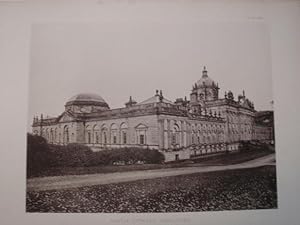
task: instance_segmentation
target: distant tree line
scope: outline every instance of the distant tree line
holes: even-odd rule
[[[27,134],[27,176],[29,177],[51,167],[79,167],[102,166],[108,165],[143,164],[145,163],[150,164],[156,164],[164,162],[164,155],[156,150],[137,148],[128,148],[112,149],[94,152],[87,146],[78,144],[69,144],[65,146],[48,144],[45,138],[35,135]]]

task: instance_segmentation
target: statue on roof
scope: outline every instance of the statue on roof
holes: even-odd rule
[[[234,96],[232,92],[233,91],[228,91],[227,98],[231,100],[234,100]]]

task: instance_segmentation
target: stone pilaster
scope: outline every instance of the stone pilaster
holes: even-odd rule
[[[164,119],[159,119],[158,122],[158,135],[159,149],[164,149]]]

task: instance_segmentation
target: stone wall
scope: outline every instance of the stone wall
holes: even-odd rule
[[[162,153],[164,154],[165,158],[165,162],[175,161],[180,160],[190,159],[191,151],[189,149],[185,149],[185,150],[176,151],[172,151],[168,152],[164,151]]]

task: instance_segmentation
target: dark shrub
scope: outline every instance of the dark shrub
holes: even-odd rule
[[[135,164],[143,162],[144,163],[149,163],[153,164],[162,163],[164,160],[164,155],[158,151],[156,150],[137,148],[122,148],[120,149],[115,149],[105,150],[93,153],[93,157],[90,158],[89,163],[90,166],[103,165],[124,164]]]
[[[89,147],[83,145],[75,144],[69,144],[65,146],[55,145],[51,145],[47,143],[46,139],[40,136],[29,134],[27,134],[27,177],[34,176],[40,173],[44,170],[46,170],[50,167],[74,167],[89,166],[90,159],[93,158],[93,153]]]
[[[51,166],[54,167],[62,167],[66,166],[67,167],[88,166],[89,161],[93,154],[93,153],[89,147],[82,145],[73,143],[65,146],[54,145],[50,145],[50,152],[51,152],[50,156]]]
[[[27,136],[27,176],[29,177],[38,175],[49,168],[78,167],[99,166],[110,165],[139,164],[141,163],[156,164],[164,162],[164,155],[157,150],[138,148],[128,148],[112,149],[94,152],[87,146],[78,144],[69,144],[65,146],[48,144],[46,140],[43,137],[29,134]]]
[[[27,134],[27,176],[31,176],[32,174],[36,174],[40,171],[45,169],[49,167],[50,165],[50,149],[48,144],[47,143],[46,139],[40,136],[35,135]]]

